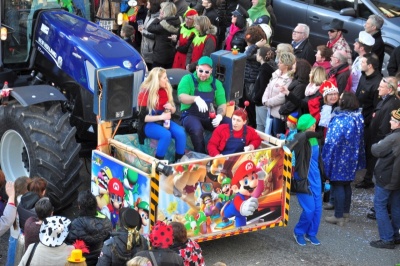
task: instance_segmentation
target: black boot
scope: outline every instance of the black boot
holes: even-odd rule
[[[181,154],[175,153],[175,163],[179,163],[184,154]]]

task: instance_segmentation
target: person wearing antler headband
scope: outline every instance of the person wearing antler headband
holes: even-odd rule
[[[233,112],[231,124],[223,124],[219,126],[215,129],[209,142],[207,148],[210,156],[217,156],[223,154],[230,154],[240,152],[253,150],[259,147],[261,143],[261,139],[257,133],[254,128],[246,125],[247,121],[247,114],[246,110],[239,108]]]

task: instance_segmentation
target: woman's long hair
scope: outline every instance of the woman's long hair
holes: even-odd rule
[[[148,94],[147,103],[147,108],[149,111],[151,113],[156,110],[159,100],[158,94],[158,90],[160,89],[159,81],[162,76],[167,71],[163,68],[159,67],[154,67],[150,72],[148,76],[141,85],[140,90]],[[167,90],[168,101],[171,105],[175,106],[173,99],[172,92],[172,87],[168,81],[166,88],[163,88]]]
[[[197,24],[199,27],[199,36],[204,36],[207,32],[212,26],[212,25],[208,17],[206,16],[197,16],[194,18],[195,24]]]

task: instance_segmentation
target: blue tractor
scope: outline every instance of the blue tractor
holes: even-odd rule
[[[96,75],[98,69],[118,68],[133,74],[133,82],[128,86],[132,91],[131,108],[135,108],[138,89],[146,73],[146,66],[139,53],[119,37],[96,24],[66,11],[56,1],[36,0],[31,1],[21,0],[2,0],[0,13],[1,23],[0,68],[0,90],[6,80],[12,89],[9,99],[3,99],[0,108],[0,163],[7,180],[14,180],[21,176],[41,176],[48,181],[47,193],[57,211],[64,208],[76,198],[77,189],[81,183],[79,174],[82,163],[79,157],[83,149],[89,150],[93,148],[97,140],[97,124],[94,104],[99,95],[96,89],[99,85]],[[125,123],[129,129],[131,123],[128,118]],[[113,105],[120,105],[117,100]],[[113,84],[119,84],[117,79]]]

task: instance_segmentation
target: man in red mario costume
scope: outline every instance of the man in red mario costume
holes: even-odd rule
[[[222,222],[216,226],[219,228],[225,228],[233,223],[227,218],[235,217],[235,227],[246,226],[246,217],[252,215],[257,209],[259,204],[257,199],[261,194],[264,188],[264,180],[262,180],[265,176],[261,169],[256,167],[256,165],[250,160],[246,160],[237,169],[232,180],[232,190],[236,193],[233,199],[226,203],[221,212],[222,217]]]

